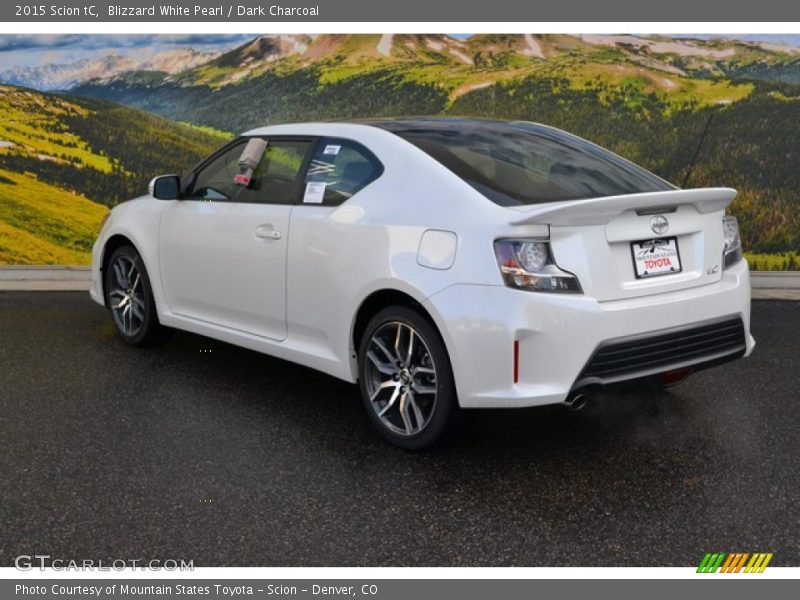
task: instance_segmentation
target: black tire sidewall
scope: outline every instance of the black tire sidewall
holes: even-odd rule
[[[379,433],[392,444],[408,450],[423,450],[435,447],[446,441],[453,427],[459,410],[452,368],[445,344],[436,328],[429,320],[413,309],[402,306],[394,306],[382,310],[370,320],[360,340],[358,356],[359,384],[362,401],[372,424]],[[397,435],[384,425],[373,409],[366,387],[366,353],[369,341],[379,328],[389,322],[401,322],[412,327],[422,338],[430,351],[436,370],[437,396],[433,414],[427,426],[419,433],[408,437]]]
[[[127,343],[133,345],[145,345],[159,341],[161,330],[161,326],[158,320],[153,292],[145,265],[140,255],[132,246],[121,246],[114,251],[108,261],[104,275],[105,281],[105,299],[110,315],[120,337]],[[109,293],[112,283],[112,265],[121,255],[132,259],[141,277],[142,287],[145,299],[145,315],[143,324],[139,331],[133,336],[129,336],[119,329],[114,318],[111,310]]]

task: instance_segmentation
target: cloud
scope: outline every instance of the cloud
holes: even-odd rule
[[[112,34],[98,35],[86,35],[69,34],[65,35],[0,35],[0,52],[27,51],[89,50],[106,49],[132,49],[156,46],[204,46],[229,45],[245,41],[257,36],[246,34],[176,34],[116,35]]]
[[[0,35],[0,52],[36,49],[38,50],[66,48],[77,45],[84,36],[78,35]]]
[[[163,34],[152,36],[162,43],[180,45],[207,45],[228,44],[246,41],[256,38],[260,34]]]

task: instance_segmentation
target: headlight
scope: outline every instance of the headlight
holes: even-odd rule
[[[494,245],[497,262],[506,285],[510,287],[529,291],[575,293],[581,293],[580,284],[574,275],[560,269],[553,260],[549,242],[541,240],[497,240]]]
[[[742,250],[738,222],[735,216],[723,216],[723,238],[724,242],[723,255],[723,269],[726,269],[738,263],[742,258]]]

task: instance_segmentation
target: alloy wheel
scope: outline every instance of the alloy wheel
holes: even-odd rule
[[[436,404],[437,394],[436,370],[428,346],[418,331],[405,322],[393,321],[380,326],[372,336],[367,347],[366,360],[366,388],[371,407],[384,426],[399,436],[410,437],[423,431],[430,421]]]
[[[109,294],[110,306],[116,326],[125,336],[132,337],[138,334],[144,324],[146,312],[146,303],[141,274],[132,257],[121,255],[114,260],[110,266],[112,272],[111,283]]]

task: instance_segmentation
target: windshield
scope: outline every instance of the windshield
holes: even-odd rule
[[[492,201],[502,206],[527,205],[559,201],[669,190],[675,188],[653,174],[585,140],[558,130],[528,122],[501,122],[470,119],[432,119],[402,120],[373,121],[376,126],[389,130],[413,144],[441,163]]]

